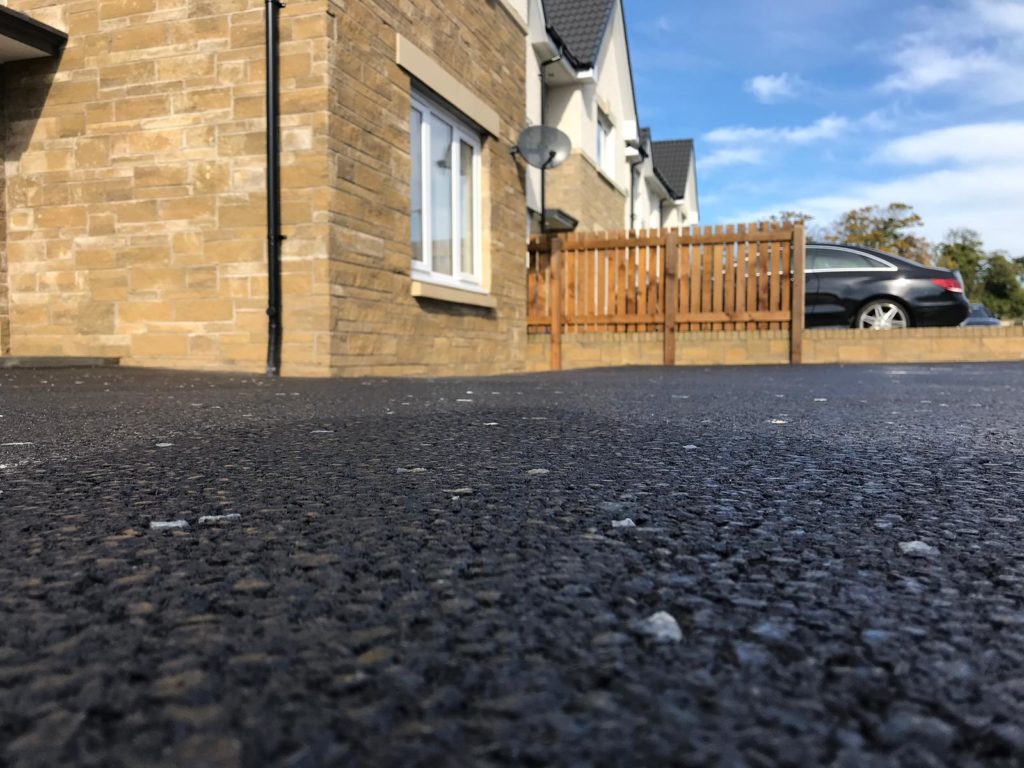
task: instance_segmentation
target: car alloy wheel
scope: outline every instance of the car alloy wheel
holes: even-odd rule
[[[909,319],[906,310],[899,304],[893,301],[879,300],[871,302],[861,309],[857,317],[856,327],[864,329],[885,330],[910,327]]]

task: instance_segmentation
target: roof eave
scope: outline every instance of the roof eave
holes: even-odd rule
[[[67,42],[67,34],[22,13],[0,6],[0,38],[40,52],[37,57],[56,56],[60,54]],[[16,56],[13,60],[33,57],[30,56]],[[0,64],[5,60],[0,59]]]

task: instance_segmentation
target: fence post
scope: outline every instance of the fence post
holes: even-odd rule
[[[663,364],[667,366],[675,366],[676,345],[678,294],[679,283],[678,278],[679,253],[678,248],[678,238],[676,230],[669,230],[666,235],[665,254],[663,277],[665,283],[663,292],[664,310],[664,341]]]
[[[550,240],[550,264],[551,276],[550,280],[551,302],[551,342],[550,365],[552,371],[562,370],[562,346],[561,342],[563,315],[562,293],[563,271],[562,267],[561,238],[555,237]]]
[[[793,230],[792,298],[790,333],[790,364],[797,365],[802,364],[803,350],[803,335],[805,319],[805,231],[803,223],[796,223]]]

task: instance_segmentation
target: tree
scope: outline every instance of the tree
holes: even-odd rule
[[[960,271],[966,294],[971,301],[983,303],[999,316],[1006,318],[1024,317],[1024,287],[1020,284],[1024,274],[1024,258],[1011,259],[1004,251],[985,252],[981,237],[976,231],[964,228],[949,230],[944,241],[935,248],[939,266]]]
[[[774,224],[789,225],[800,223],[805,224],[814,218],[812,215],[797,211],[784,210],[769,217],[769,221]]]
[[[928,265],[933,264],[929,242],[924,238],[905,231],[909,228],[923,226],[923,219],[913,211],[913,207],[903,203],[890,203],[887,207],[867,206],[849,211],[834,222],[831,228],[824,233],[824,238],[828,241],[868,247],[894,254]]]
[[[1020,317],[1024,312],[1024,290],[1020,283],[1021,272],[1019,264],[1013,261],[1000,251],[990,254],[981,273],[981,300],[1000,317]]]
[[[976,231],[965,228],[949,230],[944,241],[937,246],[936,251],[938,267],[959,271],[962,277],[966,295],[974,300],[979,288],[979,275],[987,257],[981,237]]]

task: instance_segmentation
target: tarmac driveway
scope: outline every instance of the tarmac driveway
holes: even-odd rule
[[[129,370],[0,371],[0,764],[15,766],[445,766],[449,765],[1016,766],[1024,761],[1024,365],[981,366],[628,369],[483,379],[311,381]],[[184,519],[189,527],[150,528]]]

